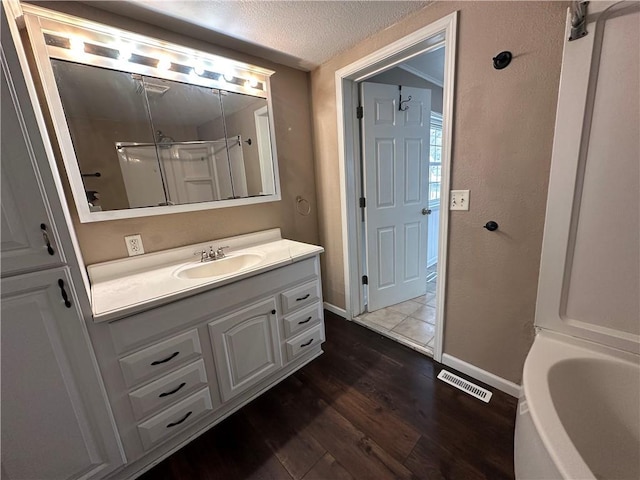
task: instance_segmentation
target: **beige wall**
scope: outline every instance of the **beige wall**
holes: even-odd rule
[[[520,382],[523,362],[532,340],[534,311],[562,49],[566,3],[548,2],[436,2],[401,22],[373,36],[314,70],[311,76],[315,155],[319,208],[320,241],[326,250],[323,260],[324,292],[326,300],[340,307],[345,307],[335,92],[335,71],[454,11],[459,10],[452,168],[452,189],[470,189],[470,212],[452,212],[450,224],[444,352],[452,355],[513,382]],[[492,57],[504,49],[512,51],[515,58],[507,69],[499,71],[492,68]],[[500,223],[499,232],[491,233],[481,228],[489,219]]]
[[[193,243],[277,227],[281,228],[284,237],[311,243],[319,243],[314,175],[309,94],[309,74],[255,57],[215,46],[211,44],[93,8],[89,6],[71,2],[34,2],[46,8],[54,9],[99,22],[200,50],[232,58],[277,71],[271,78],[271,89],[282,194],[282,201],[247,206],[125,220],[81,224],[75,219],[75,227],[85,263],[89,264],[128,256],[123,235],[141,233],[145,252],[151,252]],[[295,200],[298,195],[308,199],[312,207],[310,216],[304,216],[296,213]],[[75,215],[73,204],[68,195],[70,207]]]

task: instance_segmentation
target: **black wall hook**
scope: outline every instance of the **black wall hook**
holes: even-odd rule
[[[482,227],[489,231],[493,231],[497,230],[499,226],[498,225],[495,221],[489,221]]]
[[[493,64],[494,68],[500,70],[506,68],[510,63],[513,57],[510,51],[501,52],[493,58]]]

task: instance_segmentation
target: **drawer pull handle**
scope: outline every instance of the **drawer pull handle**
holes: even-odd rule
[[[63,299],[64,303],[64,304],[67,308],[71,308],[72,305],[69,299],[66,291],[64,282],[62,279],[58,279],[58,285],[61,291],[61,295]]]
[[[171,423],[166,426],[166,428],[170,428],[178,425],[184,422],[184,421],[194,412],[190,411],[189,412],[185,414],[185,416],[181,419],[175,422]]]
[[[309,316],[306,320],[302,321],[300,321],[299,320],[298,325],[301,325],[309,322],[312,318],[312,316]]]
[[[169,361],[176,357],[176,356],[181,352],[177,351],[175,352],[165,359],[152,362],[151,365],[153,366],[168,362]]]
[[[300,345],[301,349],[303,347],[309,346],[314,340],[312,337],[309,341]]]
[[[42,232],[44,242],[47,248],[48,254],[54,256],[55,252],[51,245],[47,231],[47,227],[45,223],[41,223],[40,228]]]
[[[178,387],[171,391],[162,393],[159,396],[159,398],[161,398],[172,395],[176,393],[183,388],[186,384],[186,382],[182,382]]]
[[[310,297],[310,294],[309,293],[307,294],[302,297],[297,298],[296,301],[301,301],[306,299]]]

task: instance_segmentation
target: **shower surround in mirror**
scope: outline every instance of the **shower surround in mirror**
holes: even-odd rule
[[[107,210],[193,203],[274,194],[274,181],[263,186],[260,165],[268,163],[260,161],[257,141],[260,124],[256,120],[256,113],[267,109],[267,99],[236,93],[59,60],[51,59],[52,66],[86,191],[93,197],[92,204],[102,210]]]
[[[36,9],[37,15],[26,15],[25,20],[51,112],[81,222],[137,217],[279,200],[280,196],[268,81],[272,71],[174,45],[59,14],[49,18],[42,9]]]

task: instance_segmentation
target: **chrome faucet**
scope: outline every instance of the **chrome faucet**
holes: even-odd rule
[[[230,247],[224,246],[219,247],[214,251],[212,246],[209,246],[209,253],[204,249],[200,251],[194,252],[194,255],[200,255],[200,261],[203,262],[213,261],[219,259],[225,258],[226,256],[223,250]]]

